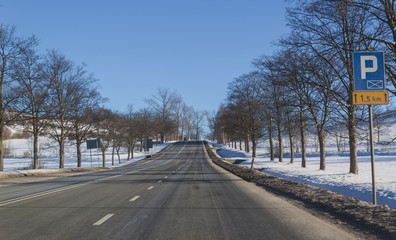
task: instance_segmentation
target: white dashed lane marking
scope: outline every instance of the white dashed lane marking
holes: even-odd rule
[[[98,226],[102,224],[112,217],[113,216],[115,215],[113,214],[108,214],[93,224],[94,226]]]
[[[133,197],[133,198],[128,201],[131,201],[132,202],[137,200],[140,196],[137,196]]]

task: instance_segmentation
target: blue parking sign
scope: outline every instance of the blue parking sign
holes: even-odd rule
[[[353,55],[353,61],[354,83],[354,90],[359,91],[377,91],[385,89],[385,71],[384,56],[383,52],[354,52]]]

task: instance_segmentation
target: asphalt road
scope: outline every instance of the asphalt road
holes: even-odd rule
[[[60,178],[52,178],[45,181],[16,184],[0,187],[0,239],[140,239],[297,239],[354,239],[354,236],[305,211],[251,183],[246,182],[214,165],[207,159],[202,142],[181,142],[161,158],[144,164],[114,170]]]

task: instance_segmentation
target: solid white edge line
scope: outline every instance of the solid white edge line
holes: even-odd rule
[[[81,184],[77,184],[69,186],[63,187],[36,193],[30,195],[19,197],[1,202],[0,203],[0,207],[3,206],[15,203],[22,201],[31,199],[47,195],[63,191],[72,189],[83,186],[89,184],[87,183],[83,183]]]
[[[131,202],[136,200],[141,196],[136,196],[131,199],[128,201],[132,201]]]
[[[95,183],[98,182],[103,181],[117,177],[118,175],[114,175],[116,176],[112,176],[87,182],[73,184],[73,185],[66,186],[49,190],[28,195],[15,198],[7,200],[0,202],[0,207],[19,202],[39,197],[44,196],[55,193],[60,192],[67,190],[69,190],[87,185],[91,183]]]
[[[112,217],[113,216],[115,215],[113,214],[108,214],[93,224],[94,226],[98,226],[102,224]]]

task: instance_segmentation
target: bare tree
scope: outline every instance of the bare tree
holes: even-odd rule
[[[124,117],[125,141],[127,146],[128,152],[127,162],[128,161],[134,157],[133,152],[136,142],[138,138],[138,125],[136,113],[133,112],[133,106],[129,104],[128,108],[128,112],[127,112]]]
[[[319,64],[321,60],[316,60],[315,63],[312,63],[309,70],[311,74],[309,78],[305,80],[311,85],[311,91],[307,92],[304,92],[304,100],[307,107],[311,115],[316,127],[316,133],[318,137],[320,150],[320,170],[325,170],[325,130],[327,122],[329,118],[330,113],[334,107],[334,103],[331,98],[332,94],[332,86],[334,82],[335,77],[333,76],[331,71]]]
[[[125,140],[126,136],[125,131],[125,120],[121,114],[119,114],[115,113],[113,119],[106,124],[109,124],[109,136],[111,137],[112,143],[112,166],[116,165],[115,164],[114,158],[115,154],[115,151],[117,154],[119,163],[121,164],[120,154],[119,153],[122,145]]]
[[[79,91],[80,85],[84,83],[85,79],[85,72],[83,66],[77,66],[63,55],[56,51],[52,50],[46,56],[43,69],[43,75],[47,81],[48,91],[48,105],[47,112],[51,119],[50,123],[49,134],[59,145],[59,168],[64,168],[64,158],[65,154],[64,149],[66,140],[72,131],[73,117],[73,109],[76,104],[76,95]]]
[[[228,88],[229,90],[228,99],[231,104],[239,106],[239,115],[234,118],[240,118],[245,117],[247,129],[246,129],[250,139],[252,143],[252,158],[256,157],[256,148],[258,140],[262,137],[263,122],[261,116],[262,109],[263,105],[262,100],[262,88],[258,87],[259,86],[263,76],[257,72],[251,72],[251,73],[243,75],[233,81]],[[252,159],[252,168],[254,163],[254,159]]]
[[[182,126],[182,113],[183,103],[181,98],[180,96],[175,99],[175,106],[174,113],[176,124],[175,134],[176,138],[175,140],[181,140],[180,131],[183,127]]]
[[[26,125],[26,130],[32,133],[33,137],[33,168],[36,169],[39,167],[38,150],[38,145],[39,135],[43,133],[48,122],[45,110],[48,96],[48,87],[43,80],[40,63],[39,62],[39,56],[32,49],[23,50],[23,58],[20,57],[19,64],[14,66],[12,77],[17,81],[19,86],[15,90],[19,92],[18,95],[17,104],[19,109],[25,113],[21,115],[21,119]]]
[[[204,118],[204,113],[200,111],[194,111],[193,118],[195,133],[195,139],[198,140],[200,139],[200,135],[202,134],[202,126]]]
[[[81,162],[82,158],[81,151],[81,147],[85,140],[89,135],[95,122],[95,120],[93,112],[99,108],[99,104],[105,101],[101,96],[94,85],[96,83],[97,79],[94,78],[92,74],[88,74],[83,68],[81,71],[78,82],[78,88],[72,93],[73,103],[70,109],[71,113],[70,113],[72,125],[72,129],[69,137],[76,141],[77,155],[77,167],[81,167]]]
[[[279,67],[279,72],[283,77],[281,78],[288,91],[290,95],[289,98],[294,100],[288,102],[287,106],[297,109],[298,113],[298,119],[299,121],[298,126],[300,130],[300,136],[302,156],[301,165],[304,169],[306,166],[306,139],[305,135],[306,129],[306,118],[305,114],[306,110],[306,105],[304,99],[304,93],[310,89],[310,85],[306,82],[304,77],[305,73],[307,58],[306,54],[299,54],[295,52],[288,51],[284,51],[277,56],[277,63]]]
[[[151,107],[155,113],[159,120],[159,131],[161,139],[162,144],[165,140],[165,135],[174,131],[172,130],[175,129],[176,125],[174,122],[174,117],[175,111],[180,100],[180,96],[174,91],[171,92],[169,89],[165,89],[159,88],[157,94],[153,95],[151,99],[147,99],[146,101]]]
[[[141,109],[141,110],[135,113],[134,116],[136,123],[137,137],[140,142],[140,152],[144,151],[143,150],[143,141],[148,139],[148,138],[154,134],[155,124],[156,124],[152,114],[150,110],[148,109]]]
[[[14,91],[15,83],[10,75],[11,73],[12,66],[18,65],[21,58],[23,58],[23,52],[27,50],[32,48],[37,45],[37,41],[34,36],[27,38],[20,38],[15,35],[15,27],[11,26],[5,25],[0,24],[0,171],[3,171],[4,161],[4,156],[3,137],[4,127],[12,121],[14,117],[10,118],[11,114],[10,113],[11,109],[9,109],[10,105],[18,98],[17,91]]]
[[[110,145],[113,141],[116,133],[115,132],[115,123],[117,120],[119,116],[115,113],[110,110],[111,109],[100,108],[95,113],[96,122],[95,127],[96,133],[101,142],[102,162],[102,167],[106,167],[106,152]]]
[[[184,133],[185,138],[189,139],[191,138],[191,134],[193,127],[193,121],[194,111],[193,107],[189,106],[188,106],[185,104],[183,104],[182,109],[182,128],[181,132],[182,136]]]
[[[228,131],[226,126],[227,124],[226,118],[227,112],[226,106],[223,105],[223,104],[219,107],[219,111],[218,109],[214,122],[215,121],[214,125],[215,131],[215,136],[219,143],[225,145],[226,145],[226,141],[227,137],[226,135]]]
[[[278,78],[282,75],[277,75],[279,71],[275,57],[263,56],[262,58],[254,60],[253,64],[257,67],[264,76],[260,84],[263,91],[263,96],[268,106],[275,113],[265,114],[267,118],[269,117],[268,121],[275,120],[276,127],[278,140],[278,156],[279,162],[283,162],[283,145],[284,117],[285,113],[284,111],[286,91],[285,85]],[[272,122],[269,123],[272,129]],[[272,146],[271,148],[271,155],[272,153]]]
[[[211,112],[207,111],[206,110],[205,115],[208,123],[209,131],[210,129],[210,134],[209,139],[213,141],[215,140],[218,133],[216,131],[216,112],[214,111]]]

